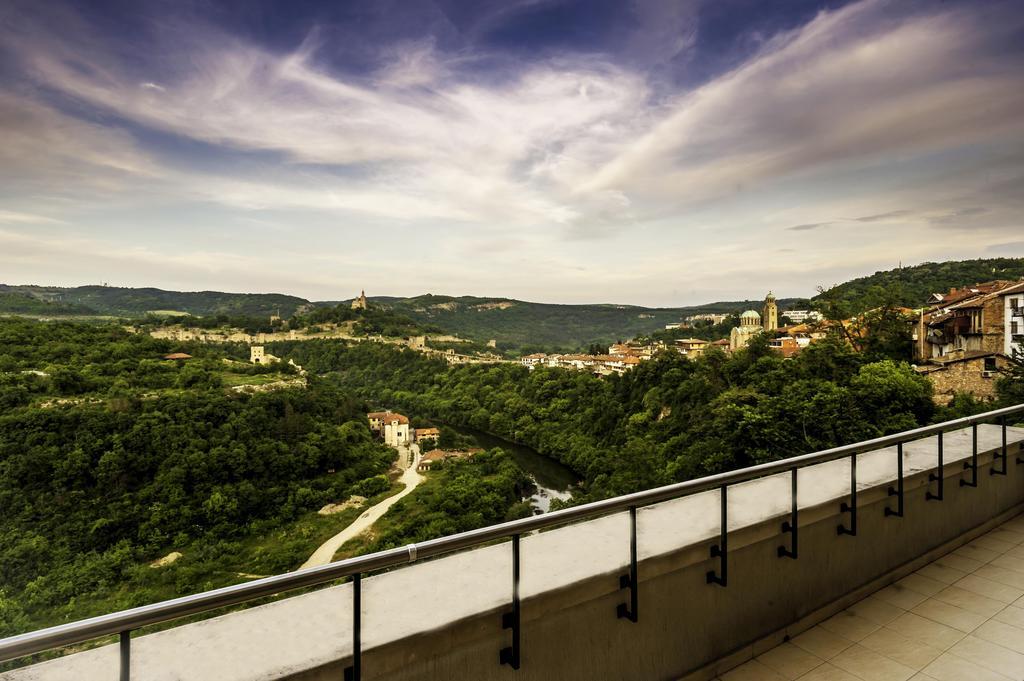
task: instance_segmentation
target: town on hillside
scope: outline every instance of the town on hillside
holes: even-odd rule
[[[874,331],[865,320],[875,310],[845,319],[828,319],[820,311],[805,309],[780,310],[775,294],[768,292],[759,310],[748,309],[737,315],[717,313],[695,314],[665,326],[663,332],[614,343],[589,353],[529,353],[515,360],[498,355],[493,340],[473,351],[456,349],[472,341],[445,334],[398,336],[355,333],[353,322],[326,322],[251,334],[238,329],[206,329],[172,325],[148,330],[154,338],[217,343],[238,342],[250,344],[250,361],[255,365],[281,361],[266,351],[264,343],[326,339],[391,344],[445,360],[450,365],[517,362],[531,370],[541,367],[584,371],[600,376],[623,374],[663,352],[674,352],[692,359],[712,350],[733,353],[747,347],[753,339],[763,337],[770,351],[788,359],[834,332],[857,348]],[[906,357],[914,362],[915,369],[932,382],[936,403],[949,403],[956,393],[970,393],[983,400],[995,396],[995,379],[1013,357],[1024,355],[1024,280],[995,280],[931,295],[916,308],[899,307],[891,310],[905,331]],[[356,315],[373,309],[363,290],[348,306]],[[720,338],[674,337],[689,330],[722,330]],[[281,325],[279,317],[270,322]]]
[[[933,385],[935,402],[946,405],[958,393],[969,393],[984,401],[995,397],[995,380],[1013,358],[1024,358],[1024,281],[996,280],[933,294],[917,309],[899,308],[892,311],[902,318],[916,371],[927,377]],[[739,323],[730,330],[729,337],[711,341],[697,338],[678,338],[673,340],[633,341],[611,344],[606,354],[557,354],[535,353],[522,357],[519,362],[531,369],[542,366],[589,371],[598,375],[620,374],[652,358],[659,352],[676,352],[692,359],[711,349],[734,352],[748,346],[753,338],[765,335],[770,350],[788,359],[834,331],[851,340],[871,332],[862,315],[844,320],[828,320],[819,312],[811,310],[788,310],[780,313],[775,296],[769,291],[760,312],[750,309],[739,314]],[[675,331],[690,328],[695,324],[721,325],[730,318],[724,314],[699,314],[665,326],[666,330]]]

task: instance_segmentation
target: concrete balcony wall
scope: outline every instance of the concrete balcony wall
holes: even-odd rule
[[[936,463],[936,437],[904,445],[905,517],[885,517],[884,508],[897,502],[886,491],[896,478],[896,448],[868,452],[858,457],[858,536],[838,536],[836,526],[850,522],[838,505],[849,498],[849,458],[799,470],[799,560],[778,558],[777,546],[790,544],[779,525],[790,514],[790,478],[787,473],[729,487],[728,587],[706,584],[706,571],[719,569],[718,559],[709,558],[709,546],[719,540],[720,495],[713,491],[638,509],[639,623],[616,618],[616,606],[628,600],[628,591],[619,589],[619,576],[626,572],[629,555],[629,515],[622,513],[521,539],[522,667],[517,672],[498,663],[499,650],[509,644],[510,632],[501,628],[501,614],[508,610],[511,597],[511,554],[508,542],[444,557],[363,579],[363,678],[402,681],[429,679],[649,679],[710,678],[718,667],[745,659],[757,645],[771,645],[825,617],[865,591],[881,587],[999,521],[1024,506],[1024,466],[1017,466],[1024,430],[1008,429],[1008,475],[990,475],[994,454],[1001,446],[1001,432],[997,426],[979,426],[978,488],[961,487],[958,480],[971,478],[963,463],[972,455],[970,429],[945,434],[945,501],[925,501],[925,492]],[[134,639],[132,679],[315,680],[340,679],[351,658],[351,585],[343,585]],[[108,646],[0,675],[6,681],[116,678],[117,648]]]

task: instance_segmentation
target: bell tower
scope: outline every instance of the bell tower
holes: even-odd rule
[[[763,327],[766,332],[775,332],[778,328],[778,309],[775,296],[770,290],[764,301],[762,319]]]

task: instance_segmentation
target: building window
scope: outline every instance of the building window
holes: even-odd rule
[[[1012,321],[1011,324],[1011,334],[1013,335],[1017,335],[1020,333],[1019,324],[1017,321]]]
[[[984,370],[988,372],[996,371],[996,357],[985,357],[984,360]]]

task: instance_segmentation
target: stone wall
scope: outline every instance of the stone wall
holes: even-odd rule
[[[949,403],[957,392],[970,393],[980,399],[991,400],[996,397],[995,384],[999,374],[987,377],[983,375],[985,368],[985,357],[979,357],[960,361],[953,361],[926,373],[933,386],[934,391],[933,398],[936,403],[944,405]],[[1005,358],[995,357],[997,369],[1007,365]]]

